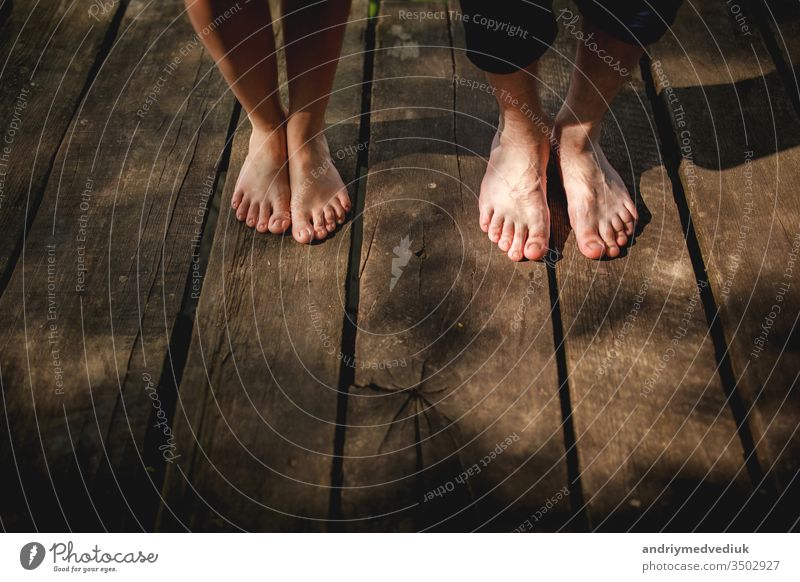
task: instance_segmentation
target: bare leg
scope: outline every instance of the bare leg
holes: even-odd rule
[[[550,122],[540,105],[538,81],[534,77],[537,68],[535,63],[524,70],[505,75],[487,74],[488,78],[494,89],[500,112],[499,127],[493,141],[487,170],[482,182],[479,201],[481,229],[515,262],[525,257],[535,261],[546,254],[549,235],[549,215],[546,196],[546,172],[552,132]]]
[[[290,190],[286,165],[287,155],[286,134],[284,125],[285,117],[277,92],[278,78],[275,54],[275,43],[267,0],[256,0],[246,3],[236,3],[229,0],[185,0],[189,17],[195,29],[250,119],[252,127],[248,154],[239,175],[232,201],[238,219],[261,232],[283,233],[290,225]]]
[[[289,157],[289,172],[292,195],[291,204],[293,235],[298,242],[305,243],[324,238],[343,222],[351,204],[346,188],[332,161],[325,135],[325,113],[332,88],[350,6],[348,0],[330,0],[317,4],[309,0],[283,0],[282,10],[289,90],[290,106],[287,134]]]
[[[642,48],[620,42],[584,21],[584,34],[593,34],[599,49],[606,52],[600,56],[579,42],[575,66],[566,100],[556,119],[556,133],[561,173],[567,197],[570,221],[576,236],[580,251],[587,257],[597,259],[604,255],[615,258],[633,234],[635,221],[638,217],[635,206],[622,179],[609,163],[600,146],[602,119],[612,101],[628,78],[616,71],[599,57],[608,54],[620,61],[620,67],[630,71],[637,65],[642,53]]]

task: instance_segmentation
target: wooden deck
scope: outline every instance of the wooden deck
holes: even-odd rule
[[[249,124],[188,25],[181,1],[87,3],[0,1],[0,106],[4,112],[0,150],[0,460],[3,471],[0,524],[5,531],[219,531],[630,531],[783,531],[797,529],[800,455],[800,335],[800,189],[800,11],[795,3],[740,3],[744,21],[725,3],[706,0],[685,5],[671,34],[651,48],[608,115],[605,144],[644,216],[633,246],[619,260],[587,261],[577,252],[557,174],[551,171],[552,250],[546,261],[512,264],[477,229],[477,194],[497,116],[492,96],[457,80],[483,81],[466,57],[458,3],[354,2],[329,113],[328,139],[356,207],[353,220],[322,244],[301,247],[288,237],[258,235],[235,221],[227,204],[248,143]],[[574,39],[563,31],[541,65],[547,108],[555,112],[567,90]],[[399,16],[407,10],[450,11],[448,18],[412,20]]]

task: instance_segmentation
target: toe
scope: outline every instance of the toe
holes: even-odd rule
[[[338,193],[336,197],[341,205],[345,212],[346,213],[351,211],[352,205],[349,197],[346,190],[343,190]]]
[[[259,203],[251,203],[247,214],[246,223],[248,227],[255,227],[258,220],[260,207]]]
[[[628,236],[633,236],[635,228],[635,222],[632,220],[628,222],[625,222],[625,226],[624,231]]]
[[[334,198],[331,202],[330,206],[332,207],[335,217],[336,223],[340,225],[344,223],[346,213],[343,208],[338,198]]]
[[[304,218],[300,220],[293,216],[292,221],[292,234],[296,241],[303,244],[309,244],[314,239],[314,231],[311,223],[310,218]]]
[[[524,247],[524,256],[530,260],[540,260],[546,253],[546,247],[544,238],[539,235],[529,234],[529,235]]]
[[[249,208],[250,202],[248,198],[243,198],[236,210],[236,218],[240,221],[244,221],[248,215]]]
[[[628,199],[623,201],[623,204],[626,210],[632,221],[638,220],[638,212],[635,204],[632,200]],[[629,221],[624,218],[623,219],[624,223]]]
[[[622,246],[626,245],[628,241],[627,231],[627,227],[623,220],[623,216],[614,216],[612,219],[611,225],[614,231],[614,241],[617,245]]]
[[[333,206],[329,205],[324,208],[323,212],[326,230],[327,229],[329,233],[334,231],[336,227],[336,218]]]
[[[635,215],[626,210],[620,213],[619,219],[623,224],[622,228],[617,230],[623,230],[629,237],[633,235],[635,226],[635,222],[637,219]]]
[[[578,247],[581,253],[588,258],[593,259],[598,259],[602,257],[605,250],[605,246],[602,240],[595,231],[585,231],[580,234],[576,233]]]
[[[502,234],[498,243],[498,247],[504,252],[508,252],[510,250],[514,235],[514,225],[510,220],[505,222],[503,227]]]
[[[278,234],[285,233],[291,224],[291,212],[289,202],[290,198],[288,195],[280,198],[272,202],[271,215],[269,226],[270,233]]]
[[[313,213],[313,228],[315,237],[319,240],[324,239],[327,235],[327,230],[325,227],[325,221],[324,216],[322,210],[318,210]]]
[[[269,231],[275,234],[282,234],[288,229],[291,224],[291,220],[290,213],[285,210],[276,211],[274,208],[269,223]]]
[[[488,237],[493,243],[497,244],[500,239],[502,233],[503,227],[503,218],[499,214],[495,213],[492,218],[488,232]]]
[[[481,230],[485,233],[488,233],[494,211],[491,207],[485,207],[481,209],[479,222]]]
[[[509,258],[513,261],[520,261],[523,257],[523,249],[526,237],[527,237],[527,227],[524,225],[515,225],[514,234],[512,243],[508,253]]]
[[[236,189],[232,197],[231,204],[232,208],[237,209],[241,203],[243,198],[244,192],[240,189]]]
[[[269,204],[265,203],[261,204],[256,226],[257,231],[263,233],[267,232],[268,230],[270,218],[270,213]]]
[[[609,257],[614,258],[620,255],[620,250],[616,241],[617,236],[612,226],[609,224],[602,229],[601,234],[603,240],[606,246],[606,252]]]

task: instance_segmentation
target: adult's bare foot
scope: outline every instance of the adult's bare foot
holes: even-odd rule
[[[324,133],[319,133],[309,138],[304,138],[304,131],[294,132],[293,123],[290,117],[288,133],[291,153],[289,160],[289,173],[291,189],[292,236],[299,242],[305,244],[324,239],[340,225],[344,223],[345,218],[352,206],[345,186],[333,162]]]
[[[490,240],[494,243],[514,261],[519,261],[524,257],[530,260],[540,259],[546,254],[549,240],[549,214],[546,195],[546,170],[549,154],[549,127],[534,123],[529,119],[512,121],[501,116],[500,126],[493,140],[488,166],[481,185],[479,201],[481,229],[488,234]]]
[[[287,152],[286,135],[284,125],[273,129],[258,129],[254,127],[250,137],[248,153],[240,171],[230,205],[235,209],[237,219],[245,222],[248,227],[255,227],[258,232],[270,232],[277,234],[285,232],[291,223],[290,200],[291,195],[287,165]]]
[[[634,232],[635,222],[638,218],[636,208],[621,177],[608,161],[600,145],[600,135],[599,124],[593,129],[583,124],[567,121],[571,116],[562,112],[556,120],[555,136],[558,142],[558,156],[563,185],[566,193],[570,223],[575,233],[579,250],[588,258],[598,259],[604,256],[617,257]]]

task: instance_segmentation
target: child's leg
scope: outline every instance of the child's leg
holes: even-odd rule
[[[315,239],[323,239],[343,221],[351,206],[346,187],[333,164],[324,133],[326,108],[333,85],[350,6],[348,0],[330,0],[315,4],[306,0],[282,0],[283,28],[289,89],[290,107],[287,129],[289,160],[289,171],[292,194],[291,208],[294,238],[302,243],[309,243]]]
[[[622,87],[630,78],[629,72],[637,67],[645,45],[659,39],[676,16],[681,0],[662,0],[648,3],[643,0],[608,0],[601,2],[577,0],[583,14],[583,35],[591,41],[578,43],[575,68],[566,100],[556,120],[556,131],[561,171],[568,202],[569,215],[581,252],[589,258],[614,257],[620,254],[620,247],[627,244],[634,231],[634,223],[637,218],[636,208],[620,176],[609,163],[600,147],[601,122],[611,102]]]
[[[267,0],[256,0],[246,3],[221,0],[185,0],[189,17],[195,29],[250,119],[253,128],[247,157],[240,172],[232,202],[237,218],[260,231],[284,232],[290,225],[290,193],[288,180],[286,135],[284,125],[285,117],[277,91],[278,81],[274,39]]]

